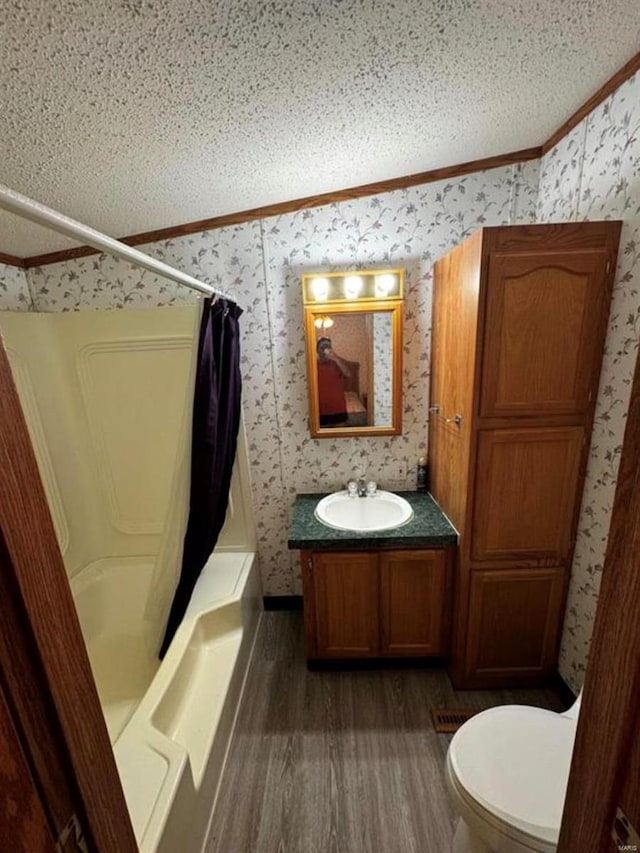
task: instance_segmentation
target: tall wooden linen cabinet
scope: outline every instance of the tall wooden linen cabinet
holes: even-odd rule
[[[433,307],[429,450],[432,494],[460,533],[456,574],[451,676],[456,687],[492,687],[543,682],[555,669],[593,420],[621,223],[595,222],[486,228],[471,236],[436,264]]]

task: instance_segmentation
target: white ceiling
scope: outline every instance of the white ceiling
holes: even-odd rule
[[[213,0],[3,0],[0,9],[0,182],[116,237],[421,171],[540,144],[637,51],[640,41],[640,3],[636,0]],[[4,213],[0,215],[0,251],[22,256],[73,246],[69,240]]]

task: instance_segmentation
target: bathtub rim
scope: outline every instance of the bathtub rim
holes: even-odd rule
[[[235,604],[239,607],[239,626],[244,634],[242,603],[252,578],[259,585],[257,554],[253,551],[222,549],[212,555],[203,570],[183,620],[178,627],[165,656],[136,709],[112,746],[140,851],[155,851],[161,842],[174,800],[181,786],[192,785],[196,797],[199,789],[192,782],[193,775],[187,750],[153,725],[152,718],[174,678],[187,649],[197,633],[199,620],[215,610]],[[217,595],[216,563],[221,559],[237,561],[237,578],[231,594]],[[101,578],[116,559],[108,558],[87,565],[75,577],[84,576],[82,587]],[[249,663],[252,657],[260,614],[250,637]],[[160,760],[166,763],[166,770],[160,781],[153,769]],[[130,564],[132,559],[139,565],[150,560],[146,557],[126,558],[119,562]],[[262,600],[260,594],[256,598],[256,608],[262,611]],[[207,821],[207,832],[215,800],[214,795]],[[248,663],[242,675],[241,698]],[[100,571],[93,574],[87,571],[96,565]],[[237,705],[233,712],[232,733],[237,711]],[[223,751],[225,760],[229,743]]]

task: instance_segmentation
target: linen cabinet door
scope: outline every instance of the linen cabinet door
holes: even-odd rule
[[[471,547],[471,561],[486,561],[524,559],[543,559],[559,563],[570,555],[573,516],[576,505],[584,431],[582,427],[532,427],[516,429],[483,430],[479,433]]]
[[[473,571],[471,575],[465,686],[470,687],[529,680],[537,681],[552,672],[556,659],[556,650],[561,621],[561,610],[563,598],[564,574],[561,568],[541,569],[516,568],[508,570]]]
[[[379,616],[378,611],[378,577],[377,554],[365,552],[315,552],[313,556],[313,572],[315,607],[317,650],[318,657],[362,657],[378,655]]]
[[[607,282],[608,251],[604,250],[537,252],[510,254],[493,253],[489,256],[480,409],[480,417],[497,417],[527,415],[539,417],[560,414],[586,413],[589,406],[591,389],[597,386],[606,330],[610,292]]]
[[[469,477],[469,466],[478,321],[482,243],[482,232],[478,232],[435,264],[431,344],[432,348],[430,389],[430,410],[428,436],[431,483],[431,493],[458,529],[462,529],[465,516]]]
[[[466,423],[471,414],[477,328],[480,258],[482,243],[479,231],[436,263],[434,275],[434,290],[432,316],[432,365],[430,406],[438,406],[440,419],[448,419],[460,415]]]
[[[380,590],[381,596],[382,654],[400,656],[433,656],[443,654],[446,649],[445,627],[448,623],[447,614],[446,587],[447,553],[443,549],[386,552],[380,553]]]

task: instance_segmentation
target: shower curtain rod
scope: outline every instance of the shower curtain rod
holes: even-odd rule
[[[226,296],[225,293],[142,252],[81,223],[0,184],[0,207],[23,218],[52,229],[100,250],[114,255],[124,260],[210,296]]]

